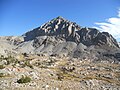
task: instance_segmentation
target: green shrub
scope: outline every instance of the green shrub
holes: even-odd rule
[[[2,55],[0,55],[0,61],[4,60],[4,56]]]
[[[6,60],[5,66],[6,65],[8,65],[12,63],[13,64],[19,63],[18,62],[18,60],[14,57],[10,55],[6,56],[6,57],[2,55],[0,57],[0,61],[5,60]]]
[[[0,60],[4,59],[4,56],[2,54],[0,57]]]
[[[5,76],[4,73],[0,73],[0,77],[4,77]]]
[[[6,66],[7,65],[8,65],[15,62],[16,60],[14,57],[10,56],[4,58],[7,62]]]
[[[0,65],[0,69],[4,69],[5,67],[2,65]]]
[[[30,69],[34,69],[32,65],[31,66],[30,61],[27,60],[23,62],[25,63],[23,64],[22,65],[23,68],[26,67],[26,66],[32,68]]]
[[[25,64],[27,66],[31,68],[32,70],[33,68],[33,67],[30,63],[30,61],[26,61]]]
[[[62,81],[62,79],[64,79],[63,75],[59,73],[58,75],[57,73],[57,76],[58,80]]]
[[[31,78],[27,76],[24,77],[23,75],[22,78],[21,78],[16,82],[19,83],[27,83],[31,81]]]

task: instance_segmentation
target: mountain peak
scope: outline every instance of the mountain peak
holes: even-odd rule
[[[103,55],[103,59],[105,55],[106,56],[120,60],[120,55],[119,53],[115,54],[113,54],[113,51],[115,51],[120,48],[117,42],[112,36],[112,35],[106,32],[101,32],[98,30],[94,28],[82,28],[74,22],[72,22],[60,16],[49,21],[41,26],[34,29],[24,34],[23,38],[25,39],[22,42],[20,38],[16,39],[9,38],[11,39],[7,39],[6,38],[7,42],[12,43],[12,45],[17,45],[17,47],[19,48],[15,49],[21,53],[36,54],[41,54],[45,53],[49,55],[59,55],[68,56],[79,57],[83,58],[84,56],[90,58],[97,58],[101,59],[101,55]],[[116,52],[119,52],[120,50],[119,51]]]
[[[72,22],[66,19],[61,16],[57,16],[59,17],[54,18],[48,22],[63,22],[67,23],[68,22],[72,23]]]
[[[59,17],[56,17],[56,19],[65,19],[61,16],[57,16]]]
[[[41,26],[37,28],[32,30],[33,31],[28,32],[25,34],[27,37],[27,41],[30,40],[31,40],[36,37],[40,36],[49,35],[62,36],[66,37],[71,36],[75,37],[74,36],[77,34],[74,32],[80,30],[80,26],[78,25],[74,22],[72,22],[68,20],[63,18],[64,17],[59,16],[55,18],[46,23]],[[29,35],[29,39],[28,37]]]
[[[48,22],[59,21],[59,20],[62,21],[69,21],[61,16],[57,16],[59,17],[54,18]]]
[[[35,39],[36,37],[43,36],[53,36],[65,39],[67,41],[72,41],[78,44],[79,43],[81,42],[82,43],[88,46],[93,45],[108,45],[112,46],[119,47],[116,41],[111,35],[107,33],[101,32],[98,30],[94,28],[82,28],[77,24],[74,22],[72,22],[60,16],[59,16],[55,18],[46,23],[39,27],[32,30],[32,31],[25,33],[25,41],[27,41]]]

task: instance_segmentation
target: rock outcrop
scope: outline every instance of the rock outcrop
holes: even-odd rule
[[[17,44],[18,45],[24,41],[24,38],[20,36],[4,36],[0,37],[0,55],[8,55],[17,53],[15,49],[17,48]]]
[[[80,38],[81,36],[80,40],[82,43],[88,46],[93,45],[107,45],[111,47],[119,47],[119,46],[117,42],[112,36],[113,35],[108,34],[110,33],[105,32],[101,32],[98,30],[94,28],[83,28],[80,30],[76,32],[80,35]]]

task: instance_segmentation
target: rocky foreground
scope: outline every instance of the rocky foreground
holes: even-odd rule
[[[78,59],[66,57],[56,57],[52,56],[50,57],[46,56],[30,55],[18,55],[17,58],[11,57],[5,57],[1,56],[0,61],[0,71],[0,90],[46,90],[120,90],[120,63],[110,62],[104,60],[100,61],[96,61],[84,59]],[[21,78],[29,77],[25,79],[20,81]]]

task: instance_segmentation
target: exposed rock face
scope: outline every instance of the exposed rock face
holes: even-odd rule
[[[67,40],[74,41],[78,42],[80,38],[80,36],[75,32],[78,30],[80,30],[80,26],[75,23],[69,21],[61,17],[58,17],[54,19],[43,25],[42,26],[32,30],[33,31],[30,31],[24,34],[25,38],[25,41],[27,41],[35,39],[35,37],[42,36],[46,36],[44,35],[51,36],[62,37],[66,39]]]
[[[4,41],[2,40],[6,41],[10,42],[9,43],[13,45],[17,45],[23,42],[24,40],[25,39],[21,36],[4,36],[6,37],[2,36],[4,37],[0,37],[0,40]]]
[[[106,32],[101,32],[94,28],[83,28],[80,30],[76,32],[80,35],[80,38],[81,36],[80,40],[82,43],[88,46],[93,45],[106,45],[114,47],[119,47],[117,41],[112,37],[113,36]]]
[[[17,52],[15,50],[17,46],[18,45],[24,41],[24,38],[20,36],[4,36],[6,37],[2,36],[4,37],[0,37],[0,55],[4,55],[13,54]]]

